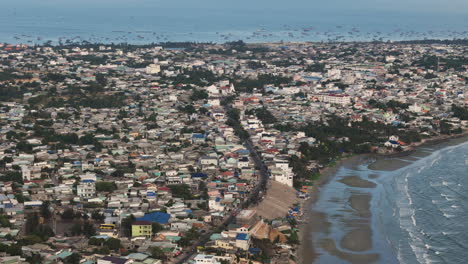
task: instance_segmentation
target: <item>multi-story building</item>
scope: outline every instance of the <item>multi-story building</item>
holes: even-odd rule
[[[83,180],[77,187],[77,195],[82,198],[90,198],[94,196],[96,192],[95,185],[95,181],[91,180]]]
[[[133,223],[132,224],[132,237],[141,237],[143,236],[149,238],[152,236],[152,222],[148,221],[137,221]]]

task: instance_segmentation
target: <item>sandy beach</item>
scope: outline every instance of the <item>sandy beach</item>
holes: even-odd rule
[[[366,252],[372,249],[372,229],[370,225],[371,211],[370,207],[372,196],[365,190],[372,190],[377,184],[371,180],[379,178],[378,174],[370,174],[366,180],[356,175],[348,175],[336,180],[336,184],[340,183],[353,190],[346,201],[335,201],[347,204],[343,210],[350,211],[355,217],[340,221],[347,231],[339,240],[323,239],[314,242],[314,237],[317,232],[326,233],[331,232],[331,223],[328,217],[336,217],[316,210],[315,204],[320,197],[320,191],[325,185],[333,180],[338,170],[343,167],[356,168],[361,164],[370,163],[369,168],[378,171],[392,171],[408,165],[419,158],[432,154],[423,148],[427,146],[436,146],[441,148],[445,146],[459,144],[467,140],[467,136],[461,135],[450,138],[445,137],[428,140],[421,144],[416,145],[403,152],[390,154],[380,154],[358,155],[340,160],[335,166],[326,168],[321,171],[321,177],[310,189],[311,198],[303,203],[304,213],[303,220],[300,225],[301,244],[297,256],[298,263],[311,264],[319,257],[320,252],[326,252],[330,255],[351,263],[376,263],[379,259],[379,254]]]
[[[312,263],[317,257],[317,253],[310,234],[322,230],[327,230],[330,224],[327,222],[325,214],[312,210],[308,210],[319,199],[320,190],[335,174],[340,167],[345,165],[349,166],[360,163],[366,159],[367,155],[357,155],[342,159],[335,164],[335,166],[324,168],[321,172],[321,176],[309,190],[310,195],[310,199],[304,202],[302,206],[305,210],[302,223],[300,225],[300,233],[299,231],[301,242],[298,252],[298,263]],[[303,253],[307,251],[307,254]]]

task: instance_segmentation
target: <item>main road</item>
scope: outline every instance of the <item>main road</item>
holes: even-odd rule
[[[243,146],[249,150],[251,157],[255,164],[255,168],[259,170],[259,183],[255,187],[250,193],[249,197],[241,204],[240,208],[247,208],[250,206],[258,204],[261,198],[260,196],[265,192],[267,185],[269,174],[268,170],[261,157],[255,148],[250,136],[245,139],[241,139]],[[210,237],[214,232],[217,228],[213,228],[211,232],[206,233],[196,242],[192,246],[188,248],[180,255],[171,261],[171,263],[182,264],[193,258],[197,253],[197,247],[203,246],[209,241]],[[235,222],[235,217],[240,210],[233,210],[218,227],[224,228],[231,224]],[[230,103],[223,106],[226,113],[231,109]]]

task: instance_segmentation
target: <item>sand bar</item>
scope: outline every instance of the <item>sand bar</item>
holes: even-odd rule
[[[363,179],[358,176],[347,176],[338,181],[346,185],[351,187],[362,188],[375,188],[376,186],[377,185],[373,182]]]

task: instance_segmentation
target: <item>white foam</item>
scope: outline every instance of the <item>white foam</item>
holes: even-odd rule
[[[454,198],[450,198],[449,199],[450,195],[442,193],[440,195],[446,199],[447,201],[451,201],[456,200]]]
[[[423,253],[423,257],[425,261],[425,263],[432,263],[434,262],[430,259],[430,255],[426,253]]]
[[[395,171],[395,182],[397,191],[402,195],[396,195],[397,209],[400,214],[399,221],[401,229],[407,232],[408,236],[408,242],[411,250],[416,258],[417,263],[431,263],[436,260],[430,258],[431,252],[435,252],[438,256],[443,250],[431,246],[426,242],[431,240],[432,235],[419,227],[412,199],[409,188],[409,178],[414,176],[417,177],[424,170],[430,166],[436,165],[436,162],[445,156],[444,153],[448,150],[454,149],[463,146],[468,145],[468,142],[465,143],[435,151],[430,155],[420,159],[408,166]],[[401,248],[398,250],[397,257],[400,263],[404,263],[406,253],[403,250],[406,244],[400,244]],[[443,185],[456,184],[447,182],[443,177],[439,182],[429,183],[431,187],[439,187]],[[456,217],[449,212],[454,212],[452,208],[448,207],[443,214],[446,218]],[[442,197],[448,201],[455,200],[453,195],[444,194],[439,192]],[[444,200],[435,199],[431,200],[433,204],[445,204]],[[441,233],[447,235],[451,233],[445,232]]]
[[[434,158],[436,160],[440,159],[443,155],[440,155],[443,153],[450,150],[467,145],[468,145],[468,141],[458,145],[452,146],[432,152],[432,154],[417,161],[406,167],[404,167],[397,171],[395,172],[402,171],[406,171],[409,169],[415,169],[419,168],[418,172],[419,171],[421,171],[426,168],[427,162],[430,161],[431,163],[434,162]]]
[[[406,173],[402,182],[401,179],[397,184],[398,189],[404,194],[399,198],[398,204],[400,215],[400,228],[407,231],[409,235],[409,244],[415,256],[419,263],[423,263],[427,262],[428,253],[422,238],[421,232],[425,232],[417,227],[417,222],[414,208],[412,208],[413,201],[411,196],[409,192],[408,181],[409,176],[410,178],[411,173]],[[402,258],[399,256],[400,262]]]
[[[435,163],[441,159],[442,157],[440,154],[436,156],[437,157],[433,159],[431,163],[430,167],[433,167]]]
[[[448,232],[442,231],[442,234],[445,235],[450,235],[458,233],[456,232]]]
[[[448,213],[443,213],[444,217],[449,218],[455,217],[455,215],[447,214]]]

